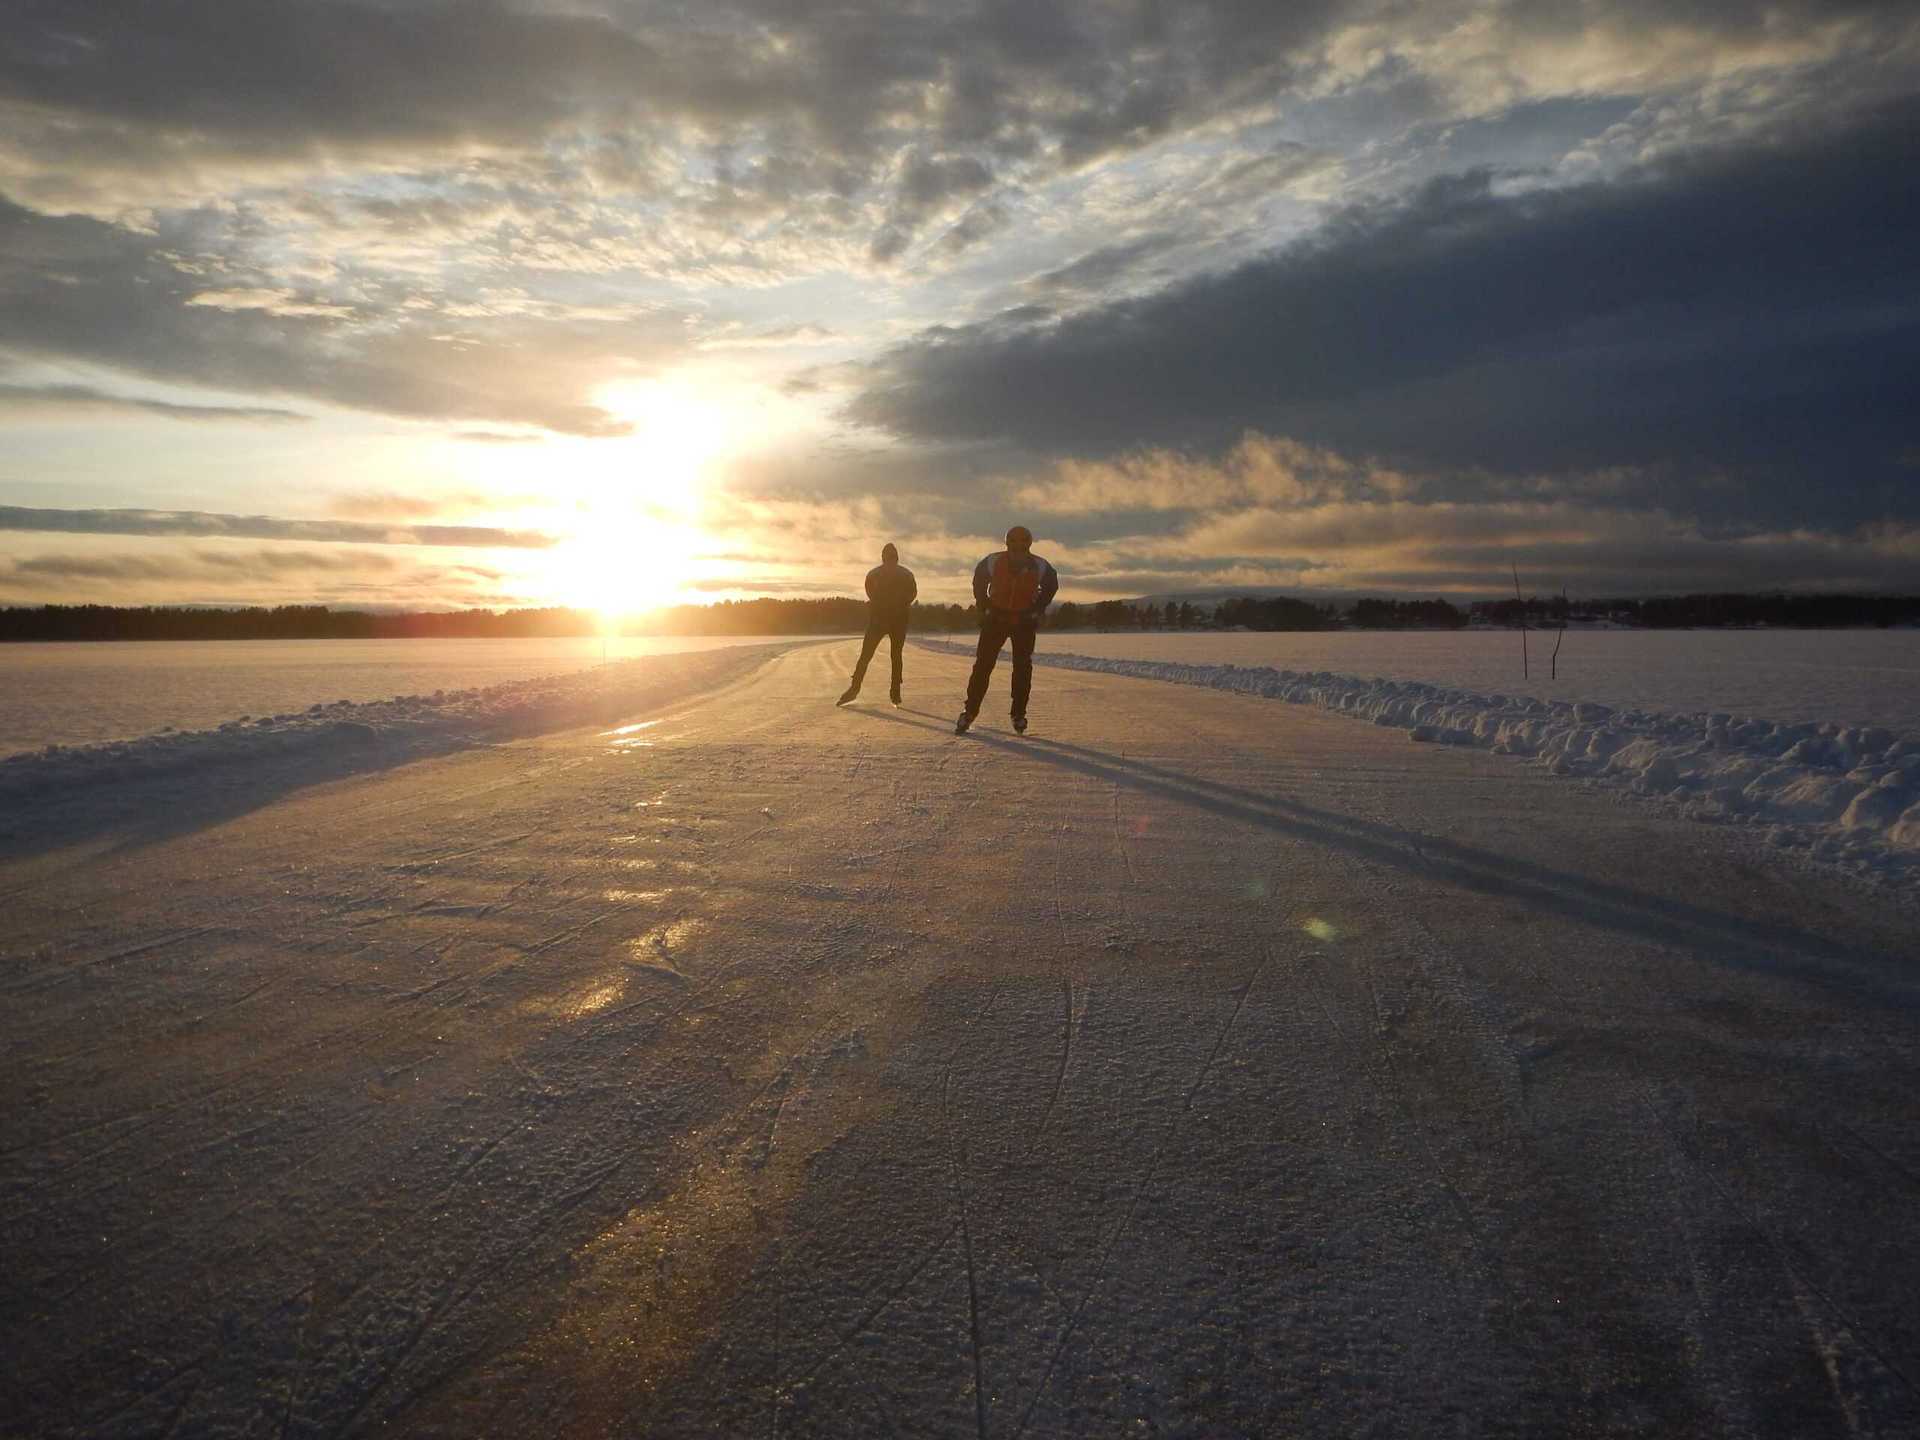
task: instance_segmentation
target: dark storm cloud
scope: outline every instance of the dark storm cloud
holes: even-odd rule
[[[556,543],[554,537],[538,532],[474,526],[404,524],[384,525],[350,521],[323,521],[185,511],[130,509],[69,510],[0,506],[0,530],[8,531],[151,536],[191,536],[417,546],[462,546],[482,548],[547,548]]]
[[[115,395],[89,386],[74,384],[28,386],[0,384],[0,417],[19,416],[29,419],[78,414],[119,414],[160,417],[185,421],[272,423],[302,422],[310,418],[294,411],[271,407],[240,407],[185,405],[144,398]]]
[[[297,394],[336,405],[413,418],[507,421],[588,435],[621,433],[626,427],[581,399],[615,340],[600,328],[537,320],[502,321],[493,332],[450,333],[427,322],[353,325],[321,305],[290,304],[274,291],[215,291],[171,263],[163,241],[88,218],[42,216],[0,198],[0,348],[39,358],[85,361],[161,380],[237,391]],[[616,337],[624,345],[671,345],[626,325]]]
[[[884,356],[848,410],[855,420],[924,442],[1005,439],[1051,453],[1107,454],[1145,443],[1216,447],[1251,426],[1359,453],[1398,455],[1426,465],[1552,471],[1643,465],[1741,477],[1743,487],[1695,496],[1703,510],[1734,502],[1780,515],[1847,523],[1884,513],[1920,516],[1920,498],[1898,460],[1920,433],[1920,195],[1911,180],[1920,157],[1920,103],[1881,110],[1843,134],[1669,161],[1607,183],[1509,194],[1482,172],[1434,182],[1399,203],[1349,211],[1307,241],[1231,271],[1057,321],[937,330]]]

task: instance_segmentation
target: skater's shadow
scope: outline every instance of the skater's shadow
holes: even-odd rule
[[[1693,951],[1728,965],[1836,988],[1898,1010],[1920,1009],[1920,990],[1899,978],[1895,962],[1804,931],[1717,911],[1699,904],[1651,894],[1425,833],[1324,810],[1276,795],[1049,738],[1013,736],[975,728],[965,738],[1022,759],[1152,794],[1211,814],[1342,851],[1432,881],[1506,899],[1575,922]],[[874,718],[927,730],[950,730],[935,717],[907,719],[908,712],[872,712]]]

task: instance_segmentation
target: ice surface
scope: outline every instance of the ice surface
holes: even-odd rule
[[[1920,1435],[1911,1368],[1920,1292],[1920,1042],[1913,920],[1879,896],[1815,871],[1777,884],[1754,843],[1470,753],[1408,745],[1406,734],[1215,691],[1048,671],[1033,735],[1014,740],[994,708],[965,740],[949,733],[965,661],[915,650],[905,707],[831,707],[858,649],[800,644],[696,697],[528,744],[495,745],[265,798],[115,843],[0,860],[0,1276],[0,1431],[35,1436],[1025,1436]]]
[[[1766,827],[1770,843],[1909,887],[1920,880],[1920,738],[1884,727],[1849,725],[1835,721],[1784,723],[1715,712],[1678,714],[1577,701],[1486,694],[1411,681],[1222,664],[1204,665],[1041,652],[1033,658],[1040,665],[1166,681],[1320,706],[1380,725],[1405,728],[1415,742],[1472,746],[1530,760],[1557,775],[1584,777],[1676,803],[1691,819]],[[969,655],[972,646],[921,639],[927,649]]]

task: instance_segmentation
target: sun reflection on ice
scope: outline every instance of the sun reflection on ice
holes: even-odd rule
[[[604,1010],[619,1000],[625,992],[628,982],[626,976],[617,976],[602,983],[597,983],[555,998],[532,1001],[525,1007],[529,1012],[571,1021],[580,1020]]]

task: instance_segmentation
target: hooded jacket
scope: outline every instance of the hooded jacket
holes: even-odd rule
[[[911,571],[895,562],[888,562],[875,567],[866,576],[865,589],[871,605],[873,619],[888,621],[906,619],[917,594],[917,583]]]

